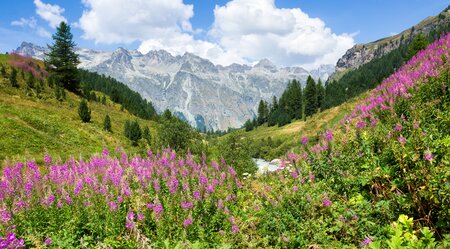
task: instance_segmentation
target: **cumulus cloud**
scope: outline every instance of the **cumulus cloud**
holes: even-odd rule
[[[334,64],[343,53],[355,43],[351,34],[335,34],[318,18],[312,18],[298,8],[289,9],[276,7],[274,0],[232,0],[223,6],[216,6],[214,10],[214,22],[206,39],[196,39],[190,20],[194,16],[193,5],[184,4],[182,0],[149,1],[133,0],[82,0],[86,8],[77,24],[84,32],[83,38],[93,40],[97,43],[111,44],[140,42],[139,50],[144,53],[150,50],[164,49],[173,54],[182,54],[187,51],[209,59],[215,63],[225,65],[233,63],[252,63],[261,59],[267,58],[280,65],[288,66],[295,65],[300,65],[310,69],[323,64]]]
[[[149,39],[156,39],[163,35],[167,35],[174,32],[179,33],[192,31],[192,26],[189,20],[194,14],[192,5],[186,5],[180,0],[151,1],[133,0],[83,0],[83,3],[87,9],[83,13],[77,25],[84,31],[84,38],[91,39],[98,43],[114,44],[112,43],[131,43],[135,41],[141,41]]]
[[[312,18],[298,8],[287,9],[276,7],[274,0],[233,0],[222,6],[216,6],[214,10],[215,21],[210,33],[225,50],[234,52],[249,60],[257,60],[261,58],[267,58],[281,65],[301,65],[308,68],[313,68],[323,64],[334,64],[347,49],[354,45],[353,37],[349,34],[336,35],[318,18]]]
[[[34,3],[36,7],[36,12],[43,20],[47,21],[49,25],[52,28],[56,28],[62,21],[67,22],[67,20],[62,14],[65,10],[58,5],[47,4],[42,2],[41,0],[34,0]]]

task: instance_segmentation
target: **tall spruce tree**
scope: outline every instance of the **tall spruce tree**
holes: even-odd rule
[[[299,119],[303,118],[302,117],[303,111],[303,97],[301,85],[299,81],[295,80],[293,80],[290,85],[289,91],[290,91],[288,103],[291,107],[291,109],[290,118]]]
[[[316,84],[314,80],[311,76],[308,76],[307,81],[304,92],[305,102],[305,116],[310,116],[316,113],[318,108],[317,103],[317,89]]]
[[[0,67],[0,73],[3,78],[6,78],[7,76],[7,74],[4,66],[2,64]]]
[[[319,79],[316,87],[317,89],[317,105],[321,112],[323,109],[323,104],[325,96],[325,89],[320,78]]]
[[[79,106],[78,112],[80,117],[82,121],[86,123],[86,122],[90,122],[91,118],[91,110],[89,110],[87,103],[88,102],[84,99],[82,99]]]
[[[106,116],[105,116],[103,124],[104,128],[105,131],[112,132],[111,124],[111,120],[109,115],[107,113]]]
[[[72,40],[73,36],[70,30],[70,26],[66,22],[61,22],[57,29],[56,33],[52,37],[54,41],[54,45],[47,45],[50,52],[46,54],[47,58],[46,62],[49,66],[50,71],[55,80],[68,90],[77,93],[79,93],[80,80],[79,79],[77,66],[80,62],[78,56],[74,51],[76,44]]]
[[[13,87],[17,87],[15,88],[19,87],[17,80],[17,71],[14,67],[12,70],[9,78],[11,86]]]
[[[264,100],[260,100],[258,108],[258,125],[262,125],[265,121],[266,123],[269,113],[268,104]]]
[[[27,88],[32,89],[30,88],[34,88],[35,82],[35,78],[32,72],[29,72],[28,75],[28,79],[27,77],[26,84]]]
[[[149,129],[148,126],[145,126],[143,130],[143,134],[142,135],[143,139],[145,139],[148,145],[151,145],[151,134]]]
[[[138,141],[142,138],[142,132],[138,122],[135,119],[135,121],[130,123],[129,130],[129,138],[132,143],[133,146],[137,146],[138,145]]]

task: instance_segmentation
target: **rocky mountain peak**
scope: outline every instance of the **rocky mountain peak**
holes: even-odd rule
[[[88,49],[77,48],[75,52],[80,55],[80,67],[87,70],[110,76],[124,83],[147,99],[153,102],[158,111],[169,109],[174,113],[178,113],[194,126],[205,127],[209,130],[225,130],[230,127],[240,127],[248,119],[255,115],[257,106],[261,98],[271,102],[272,95],[279,96],[283,91],[290,80],[297,78],[303,85],[309,75],[313,75],[314,78],[327,76],[327,73],[309,72],[300,67],[280,68],[267,59],[262,60],[253,67],[247,65],[233,64],[226,66],[215,65],[210,61],[191,53],[186,53],[181,56],[173,56],[165,50],[150,51],[144,55],[137,51],[129,51],[124,48],[119,48],[112,52],[101,52]],[[30,43],[23,43],[15,52],[23,55],[42,59],[47,49]]]
[[[278,68],[277,67],[274,63],[267,59],[263,59],[261,60],[253,67],[258,68],[274,69]]]

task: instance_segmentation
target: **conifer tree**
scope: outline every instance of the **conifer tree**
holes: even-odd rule
[[[70,26],[65,23],[66,22],[61,22],[57,29],[56,33],[52,37],[54,41],[54,45],[47,45],[50,52],[46,54],[47,58],[46,62],[49,66],[50,72],[55,78],[58,83],[62,84],[62,86],[72,92],[79,93],[79,87],[80,83],[77,66],[79,64],[79,60],[78,56],[74,51],[76,44],[72,40],[73,36],[70,30]]]
[[[150,131],[148,127],[149,126],[145,126],[143,130],[143,132],[142,137],[146,140],[148,145],[151,145],[151,136]]]
[[[126,120],[124,124],[124,134],[126,138],[130,139],[130,121],[128,120]]]
[[[30,72],[29,71],[28,76],[26,83],[27,87],[31,89],[32,88],[34,88],[34,83],[35,79],[33,74]]]
[[[317,87],[317,105],[321,112],[323,109],[323,104],[325,96],[325,89],[320,78],[319,79],[319,80],[316,87]]]
[[[317,111],[317,88],[314,79],[310,76],[308,76],[307,81],[304,92],[305,102],[305,116],[310,116],[316,113]]]
[[[91,118],[91,110],[89,110],[87,103],[88,102],[84,99],[82,99],[79,106],[78,112],[80,117],[83,123],[84,122],[90,122]]]
[[[110,117],[107,113],[104,119],[103,126],[105,131],[112,132],[111,123]]]
[[[264,100],[260,100],[258,108],[258,125],[262,125],[263,123],[267,121],[267,117],[269,112],[267,104]]]
[[[2,76],[2,77],[6,78],[7,76],[7,74],[4,66],[2,64],[0,68],[0,73]]]
[[[253,130],[254,126],[253,128],[253,123],[249,118],[244,124],[245,131],[248,131],[246,132]]]
[[[301,85],[299,81],[295,80],[293,80],[290,85],[289,91],[290,91],[288,103],[288,105],[292,107],[290,109],[292,110],[290,114],[291,118],[297,119],[301,119],[302,118],[303,110],[303,97]]]
[[[17,70],[14,68],[13,68],[10,75],[9,80],[10,78],[10,83],[12,87],[17,87],[15,88],[19,87],[17,80]]]
[[[129,138],[132,143],[133,146],[137,146],[138,145],[138,141],[142,138],[142,132],[138,122],[135,119],[135,121],[130,123],[129,130]]]

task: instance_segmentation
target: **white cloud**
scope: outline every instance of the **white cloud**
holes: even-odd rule
[[[193,15],[193,6],[183,4],[182,0],[169,0],[159,1],[153,0],[149,1],[137,0],[83,0],[83,3],[87,9],[83,13],[77,25],[84,31],[84,38],[88,39],[92,39],[99,43],[111,44],[116,43],[131,43],[135,41],[141,41],[149,39],[158,39],[162,36],[166,36],[172,33],[192,32],[192,26],[189,20]]]
[[[355,44],[352,35],[346,34],[336,35],[318,18],[311,18],[299,8],[288,9],[275,7],[274,0],[232,0],[224,6],[216,6],[214,11],[215,21],[210,33],[225,50],[234,52],[249,60],[257,60],[261,58],[267,58],[280,65],[301,65],[308,68],[313,68],[323,64],[334,64],[345,51]]]
[[[66,18],[62,16],[62,14],[65,10],[58,5],[47,4],[42,2],[41,0],[34,0],[34,3],[36,7],[36,12],[43,20],[47,21],[49,25],[51,28],[55,28],[62,22],[67,22]]]
[[[35,18],[33,17],[32,17],[28,19],[26,18],[21,18],[18,20],[12,21],[11,24],[12,26],[16,26],[24,28],[28,28],[32,29],[35,33],[41,37],[47,38],[51,37],[51,34],[44,28],[37,25],[37,22]]]
[[[14,26],[18,26],[23,28],[27,27],[31,28],[35,28],[37,26],[37,22],[35,18],[33,17],[29,18],[31,19],[21,18],[19,19],[21,20],[16,20],[11,22],[11,25]]]
[[[77,24],[84,32],[83,38],[93,40],[97,43],[111,44],[140,42],[139,50],[144,53],[150,50],[164,49],[174,54],[182,54],[187,51],[209,59],[215,63],[226,65],[233,63],[252,63],[265,57],[282,66],[300,65],[310,69],[323,64],[334,64],[347,49],[354,45],[353,35],[349,34],[335,34],[318,18],[311,18],[299,8],[288,9],[284,8],[277,8],[273,0],[232,0],[223,6],[216,6],[214,10],[214,23],[208,33],[208,40],[195,39],[193,35],[200,31],[193,30],[190,20],[194,14],[192,5],[184,4],[182,0],[167,0],[163,1],[151,0],[82,0],[86,8]]]

